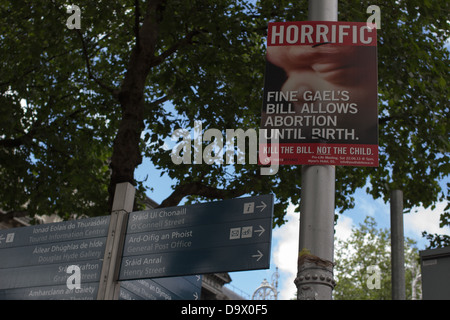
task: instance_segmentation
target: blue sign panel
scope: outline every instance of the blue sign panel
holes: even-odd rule
[[[46,286],[0,290],[0,300],[94,300],[98,291],[98,283],[87,283],[82,285],[80,289],[68,289],[66,285]]]
[[[4,230],[0,231],[0,299],[95,299],[98,289],[110,218],[110,216],[76,220]]]
[[[256,197],[241,198],[216,202],[136,212],[130,213],[119,278],[123,280],[168,277],[196,274],[269,268],[273,205],[273,198],[270,194]]]
[[[201,292],[202,276],[198,275],[193,276],[163,278],[151,280],[149,279],[144,279],[121,282],[120,299],[125,300],[199,300]]]

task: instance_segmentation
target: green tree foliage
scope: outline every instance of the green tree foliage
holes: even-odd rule
[[[116,105],[88,78],[79,36],[64,28],[67,15],[65,6],[49,1],[39,3],[30,1],[0,1],[0,14],[2,21],[0,28],[0,191],[0,209],[12,215],[20,212],[47,214],[56,213],[62,216],[71,213],[93,215],[104,214],[107,209],[107,184],[110,176],[107,162],[111,154],[111,140],[114,134],[117,119],[108,115]]]
[[[10,215],[20,213],[43,213],[105,215],[116,183],[127,181],[137,185],[141,196],[145,190],[141,181],[135,181],[134,172],[144,156],[176,182],[163,205],[176,205],[183,199],[222,199],[248,194],[274,193],[276,197],[275,222],[281,226],[288,201],[298,203],[300,198],[300,167],[283,165],[276,176],[260,176],[258,165],[173,165],[168,152],[160,147],[176,128],[192,128],[195,120],[202,121],[204,131],[209,128],[228,129],[259,128],[265,60],[265,39],[268,21],[307,20],[307,1],[288,1],[176,0],[80,1],[76,4],[81,8],[81,29],[68,29],[65,22],[70,15],[64,1],[0,0],[0,14],[3,22],[0,27],[0,210]],[[368,191],[376,198],[387,198],[391,187],[402,187],[409,207],[419,204],[430,205],[443,196],[437,181],[449,174],[448,103],[449,55],[444,46],[449,36],[448,19],[449,1],[384,1],[377,2],[381,9],[382,28],[379,32],[378,60],[379,70],[380,168],[337,167],[336,206],[342,210],[353,206],[352,193],[369,181],[372,186]],[[339,21],[367,21],[369,1],[339,1]]]
[[[335,266],[334,270],[337,284],[333,292],[333,298],[337,300],[391,300],[391,273],[390,232],[386,229],[377,229],[375,220],[370,217],[366,217],[363,223],[357,228],[352,228],[352,233],[349,238],[344,240],[338,239],[335,250]],[[417,278],[420,274],[419,257],[418,251],[413,240],[405,238],[405,267],[406,299],[417,299],[421,290],[421,285]],[[376,285],[375,279],[379,274],[379,285]],[[414,285],[415,291],[415,297],[412,296],[412,289]]]

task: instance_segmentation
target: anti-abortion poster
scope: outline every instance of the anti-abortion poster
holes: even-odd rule
[[[278,153],[279,164],[369,166],[378,166],[378,123],[377,100],[377,43],[376,28],[370,28],[367,23],[351,22],[308,22],[280,22],[270,23],[268,30],[264,97],[261,121],[268,143],[260,145],[260,160],[262,164],[272,153]],[[270,138],[279,138],[279,143],[270,144]]]

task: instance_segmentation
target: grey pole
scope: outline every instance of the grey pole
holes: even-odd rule
[[[338,0],[309,0],[308,7],[308,20],[313,21],[338,21]]]
[[[125,234],[127,226],[128,215],[133,209],[135,193],[135,189],[131,184],[126,182],[117,184],[115,191],[109,228],[100,280],[99,288],[97,296],[97,300],[117,300],[119,295],[120,288],[120,284],[117,280],[120,266],[122,252]]]
[[[335,284],[333,277],[334,233],[334,203],[335,181],[335,168],[331,166],[302,166],[302,191],[300,207],[300,236],[299,247],[300,251],[298,261],[298,272],[295,281],[297,288],[297,298],[300,300],[331,300],[332,296],[332,291]]]
[[[302,166],[302,183],[300,210],[300,227],[299,248],[298,271],[295,281],[297,288],[297,299],[302,300],[314,299],[323,300],[331,300],[335,283],[333,277],[334,231],[335,187],[335,167],[327,165],[319,165],[315,166]],[[309,0],[308,19],[312,21],[337,21],[338,0]]]
[[[405,285],[405,274],[404,243],[403,211],[403,194],[402,190],[392,190],[391,193],[390,207],[391,215],[391,267],[392,299],[395,300],[406,300]]]

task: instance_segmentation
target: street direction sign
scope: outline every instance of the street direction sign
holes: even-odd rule
[[[109,216],[92,218],[3,230],[0,231],[0,299],[95,299],[97,294],[110,218]],[[74,278],[78,279],[79,285],[71,285]]]
[[[69,290],[66,285],[47,286],[23,288],[10,289],[0,290],[0,300],[94,300],[98,291],[98,283],[86,283],[88,284],[83,284],[81,289],[75,289]]]
[[[120,294],[121,299],[162,299],[166,300],[187,299],[198,300],[201,290],[201,277],[192,275],[209,273],[269,268],[273,206],[273,197],[268,195],[194,205],[134,212],[129,215],[119,279],[122,283]],[[106,216],[19,228],[0,231],[0,299],[93,299],[97,297],[111,216]]]
[[[56,223],[43,224],[26,227],[0,230],[0,249],[4,248],[13,247],[42,244],[45,243],[57,243],[64,241],[86,239],[101,237],[106,237],[108,231],[110,216],[108,216],[67,221]]]
[[[236,271],[264,269],[269,268],[270,248],[270,243],[265,243],[261,244],[254,244],[242,246],[237,245],[225,247],[209,248],[198,250],[187,250],[174,253],[165,253],[141,256],[124,257],[122,261],[122,266],[119,277],[120,280],[164,277],[195,273],[201,274],[206,273],[231,272]]]
[[[0,294],[5,289],[28,288],[27,295],[32,297],[32,292],[36,291],[34,287],[54,286],[65,285],[65,289],[69,289],[66,285],[71,273],[68,273],[68,267],[74,264],[68,263],[58,263],[56,264],[10,268],[0,269]],[[81,288],[87,284],[92,285],[92,282],[96,282],[97,286],[100,277],[101,261],[97,260],[89,260],[75,263],[81,269]],[[37,299],[40,297],[36,296],[32,299]]]
[[[183,251],[190,248],[202,249],[203,248],[227,246],[233,244],[234,240],[238,240],[240,245],[258,242],[270,242],[270,237],[271,221],[267,217],[266,219],[259,219],[226,223],[213,225],[194,226],[183,228],[173,229],[169,229],[147,233],[130,234],[126,236],[124,251],[124,256],[130,256],[154,253]]]
[[[216,202],[177,207],[156,209],[147,211],[133,212],[129,216],[119,280],[124,280],[178,276],[194,274],[260,269],[269,268],[273,206],[273,198],[270,194],[255,197],[241,198]]]
[[[56,243],[48,243],[37,245],[25,246],[6,248],[0,250],[0,264],[1,268],[9,268],[47,264],[75,262],[96,259],[103,259],[106,238],[93,238],[84,240],[68,241]]]
[[[144,279],[121,282],[120,296],[119,298],[123,300],[200,300],[202,280],[202,275],[194,275],[195,276],[161,278],[159,279]]]

